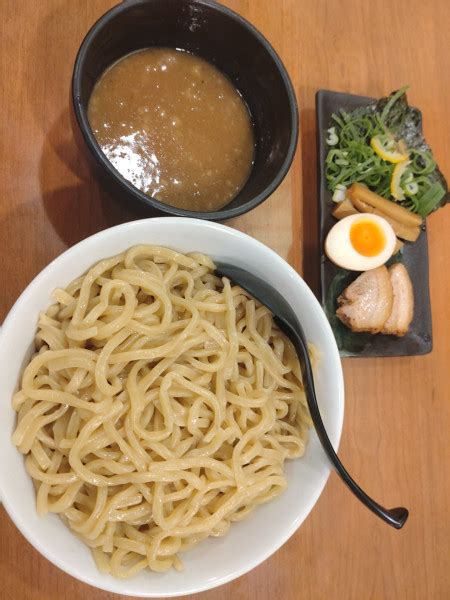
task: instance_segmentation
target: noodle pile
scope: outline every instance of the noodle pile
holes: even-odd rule
[[[271,313],[239,288],[214,276],[212,260],[201,254],[184,255],[165,248],[139,245],[120,255],[102,261],[65,288],[54,291],[56,303],[40,316],[36,340],[36,352],[24,372],[20,388],[12,400],[19,417],[12,441],[26,457],[26,467],[36,488],[38,514],[58,513],[70,529],[91,548],[99,569],[126,578],[145,568],[157,571],[183,567],[178,555],[208,536],[224,536],[233,521],[244,519],[254,507],[280,494],[285,489],[284,460],[303,455],[310,420],[306,406],[298,360],[290,342],[274,325]]]

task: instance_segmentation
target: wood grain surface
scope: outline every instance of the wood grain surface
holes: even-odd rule
[[[410,519],[402,532],[394,531],[375,518],[351,496],[334,473],[308,520],[276,554],[250,573],[225,586],[196,596],[204,600],[322,600],[398,599],[438,600],[450,598],[450,341],[450,208],[446,208],[429,218],[431,296],[434,327],[434,353],[424,357],[388,359],[347,359],[344,363],[346,386],[346,413],[340,453],[345,464],[365,489],[388,506],[404,505],[410,508]],[[450,3],[446,0],[374,0],[366,3],[353,0],[225,0],[226,4],[251,20],[271,41],[286,64],[294,82],[301,113],[301,134],[295,162],[284,184],[264,205],[229,224],[260,239],[290,261],[316,290],[317,283],[315,93],[320,88],[378,97],[409,82],[411,102],[423,110],[425,133],[444,172],[450,178]],[[0,260],[0,320],[4,317],[22,290],[47,263],[73,244],[95,232],[135,217],[111,201],[93,180],[74,143],[69,120],[69,86],[74,56],[88,27],[115,2],[107,0],[0,0]],[[0,598],[7,600],[76,600],[84,598],[103,600],[118,598],[80,583],[53,567],[26,542],[0,507]]]

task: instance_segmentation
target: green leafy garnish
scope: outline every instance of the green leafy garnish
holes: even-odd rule
[[[400,186],[403,191],[399,197],[404,197],[401,204],[424,217],[448,201],[449,195],[446,181],[436,164],[431,151],[422,134],[420,111],[409,106],[406,97],[406,86],[388,96],[367,106],[348,113],[342,110],[332,115],[332,134],[328,139],[333,141],[326,157],[325,173],[329,189],[334,192],[338,185],[348,187],[355,182],[363,183],[381,196],[394,200],[391,194],[391,181],[395,163],[387,161],[374,151],[370,144],[375,135],[388,147],[390,143],[403,147],[409,156],[408,165],[400,181]]]

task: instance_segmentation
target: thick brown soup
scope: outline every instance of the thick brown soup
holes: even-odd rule
[[[198,57],[179,50],[163,48],[151,48],[128,55],[109,68],[95,85],[88,107],[88,117],[93,131],[104,153],[121,174],[139,189],[167,204],[197,211],[209,211],[221,208],[234,198],[247,180],[253,162],[254,138],[250,116],[244,101],[228,79],[214,67]]]

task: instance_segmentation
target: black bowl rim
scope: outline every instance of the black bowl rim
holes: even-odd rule
[[[298,107],[294,89],[286,68],[278,55],[272,46],[259,30],[243,17],[227,7],[212,0],[194,0],[196,4],[204,5],[217,11],[238,22],[263,45],[276,65],[286,89],[291,113],[291,130],[289,146],[284,160],[276,175],[269,185],[259,194],[240,206],[216,211],[194,211],[171,206],[141,192],[120,174],[110,162],[101,149],[90,127],[86,112],[81,105],[81,79],[82,69],[88,48],[100,29],[112,18],[133,6],[149,2],[153,0],[128,0],[113,7],[105,13],[94,23],[85,36],[80,46],[75,60],[72,78],[72,101],[76,119],[85,142],[95,158],[116,181],[124,191],[129,193],[142,204],[169,215],[196,218],[219,221],[239,216],[253,209],[269,197],[279,186],[287,174],[294,158],[299,136],[299,122]]]

